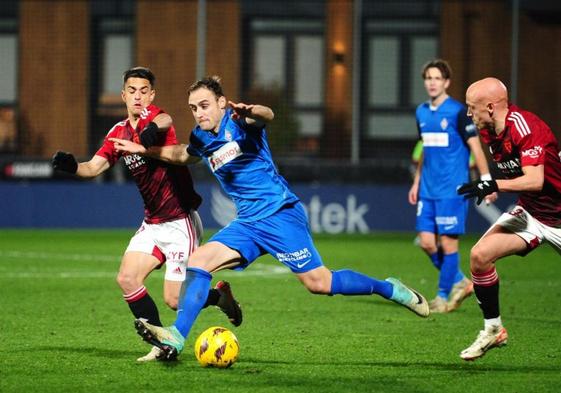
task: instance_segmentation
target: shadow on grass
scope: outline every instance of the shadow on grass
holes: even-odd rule
[[[111,349],[96,347],[89,347],[51,346],[38,346],[32,349],[38,352],[63,352],[71,354],[73,353],[82,354],[113,359],[121,357],[137,357],[142,356],[141,352],[129,350]]]
[[[542,319],[529,316],[530,317],[522,317],[512,315],[514,316],[508,316],[504,319],[508,320],[505,324],[508,330],[508,322],[511,321],[529,323],[533,325],[537,324],[550,325],[552,327],[557,329],[561,324],[561,319]]]
[[[109,349],[97,347],[80,347],[58,346],[39,346],[33,349],[37,352],[55,353],[53,352],[63,352],[69,355],[78,354],[87,355],[92,357],[103,358],[114,360],[117,359],[134,360],[139,357],[144,355],[148,351],[150,347],[147,346],[145,352],[137,351],[113,349]],[[177,360],[169,361],[162,361],[156,362],[164,366],[162,367],[173,368],[182,364],[181,359]],[[153,362],[135,362],[135,364],[142,365],[155,363]]]
[[[330,361],[302,361],[297,359],[289,361],[285,360],[264,359],[245,357],[239,360],[243,363],[243,368],[237,367],[239,371],[251,373],[253,369],[256,373],[262,372],[258,368],[265,366],[293,366],[298,365],[302,366],[337,367],[345,368],[354,367],[367,367],[404,369],[409,373],[415,369],[445,371],[459,371],[471,374],[486,373],[491,371],[512,374],[520,373],[529,374],[538,372],[559,374],[559,365],[553,365],[549,366],[500,364],[486,364],[482,360],[474,362],[455,361],[449,362],[414,361]],[[111,359],[126,359],[135,358],[141,355],[138,351],[105,349],[97,347],[40,346],[39,346],[33,349],[38,352],[63,352],[69,354],[84,354],[90,356]],[[173,368],[180,365],[187,366],[180,360],[158,362],[162,367]]]
[[[349,301],[359,303],[372,305],[376,307],[396,308],[401,308],[402,306],[390,300],[388,300],[380,296],[372,295],[371,297],[367,296],[357,296],[349,297]],[[451,314],[455,315],[467,313],[466,307],[461,307],[453,311],[453,313],[443,314],[437,313],[432,313],[431,316],[438,315],[447,315]],[[428,302],[431,300],[427,298]],[[555,323],[560,323],[559,321]]]
[[[549,372],[559,374],[559,368],[557,365],[545,366],[531,366],[527,365],[515,366],[507,364],[501,365],[492,365],[474,362],[467,362],[463,361],[453,362],[433,362],[413,361],[409,362],[391,361],[346,361],[342,362],[332,361],[324,362],[296,361],[282,361],[257,359],[244,357],[242,360],[244,364],[252,366],[267,365],[303,365],[333,367],[333,366],[350,367],[367,367],[390,368],[402,368],[410,371],[414,368],[426,370],[428,369],[444,371],[458,371],[472,373],[486,373],[490,371],[509,373],[507,374],[520,373]]]

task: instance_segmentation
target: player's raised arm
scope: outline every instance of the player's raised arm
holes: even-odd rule
[[[153,122],[157,125],[159,133],[160,132],[164,132],[168,130],[173,124],[173,121],[170,115],[166,113],[159,113],[153,120]]]
[[[232,119],[238,119],[245,118],[246,122],[253,125],[263,125],[270,122],[274,119],[274,113],[271,108],[262,105],[254,104],[235,103],[231,101],[227,102],[233,110]]]
[[[161,160],[162,161],[174,164],[189,164],[198,162],[201,159],[198,157],[190,156],[187,152],[187,145],[183,144],[162,146],[154,146],[147,149],[141,145],[128,140],[116,138],[110,138],[108,139],[114,143],[114,148],[118,151],[141,155]]]
[[[160,113],[147,125],[144,128],[140,134],[140,140],[142,145],[147,148],[154,145],[158,139],[158,134],[167,132],[168,129],[173,125],[173,121],[170,115],[166,113]]]

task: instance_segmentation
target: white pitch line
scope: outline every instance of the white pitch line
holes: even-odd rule
[[[118,271],[92,271],[86,270],[64,271],[18,271],[13,264],[3,266],[0,259],[0,278],[21,278],[25,279],[32,278],[76,279],[79,278],[114,278]],[[61,261],[96,261],[119,262],[120,256],[89,254],[78,254],[74,253],[70,254],[42,252],[18,251],[0,251],[0,258],[5,258],[34,260],[55,259]],[[240,272],[229,270],[225,270],[218,272],[218,276],[229,276],[242,278],[249,276],[272,276],[285,274],[289,274],[290,270],[282,265],[274,266],[267,264],[256,262],[247,270]]]
[[[71,272],[67,271],[57,272],[31,272],[27,271],[17,272],[12,271],[8,272],[4,272],[0,271],[0,279],[93,279],[97,278],[104,279],[112,279],[116,277],[117,271],[108,272],[106,271],[77,271]],[[233,277],[242,278],[252,276],[274,276],[288,274],[291,272],[287,269],[282,267],[271,267],[259,268],[256,266],[245,272],[237,272],[229,270],[224,270],[216,273],[216,277]]]
[[[59,279],[100,278],[112,278],[116,277],[117,272],[103,272],[81,271],[76,271],[74,272],[0,272],[0,278],[19,279]]]
[[[85,254],[80,254],[74,253],[70,254],[60,253],[38,252],[28,251],[20,251],[10,250],[8,251],[0,251],[0,257],[20,259],[54,259],[66,261],[98,261],[111,262],[120,261],[121,257],[120,255]]]

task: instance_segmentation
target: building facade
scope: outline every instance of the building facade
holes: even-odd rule
[[[426,98],[420,74],[423,63],[438,56],[450,61],[454,72],[450,93],[462,101],[466,87],[474,80],[491,75],[501,78],[516,96],[518,105],[538,113],[561,135],[561,77],[557,71],[561,66],[561,6],[538,1],[436,0],[398,1],[336,0],[206,0],[116,1],[5,0],[0,11],[0,156],[47,158],[60,148],[85,158],[94,153],[109,128],[126,115],[120,96],[122,71],[134,65],[149,66],[156,74],[157,103],[173,116],[181,141],[186,141],[193,122],[187,105],[186,88],[201,75],[221,75],[227,96],[234,101],[259,102],[272,106],[277,116],[270,133],[272,148],[281,163],[322,163],[323,167],[364,168],[393,171],[406,166],[417,135],[414,119],[414,107]]]

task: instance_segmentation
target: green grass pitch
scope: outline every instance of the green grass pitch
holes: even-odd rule
[[[453,313],[422,318],[380,297],[311,296],[288,271],[270,257],[262,257],[243,273],[227,271],[216,274],[214,279],[228,279],[244,311],[244,325],[234,329],[218,309],[205,309],[193,328],[183,353],[177,362],[138,364],[134,360],[150,349],[134,332],[132,317],[115,281],[121,255],[133,230],[105,231],[0,230],[0,392],[365,392],[559,392],[561,380],[561,257],[546,245],[524,258],[512,257],[498,263],[501,286],[502,317],[510,335],[507,347],[491,350],[484,358],[468,364],[459,358],[458,353],[473,341],[482,326],[482,318],[474,297],[468,299],[462,308]],[[327,266],[333,269],[351,268],[379,278],[395,276],[432,298],[436,290],[437,275],[429,261],[413,243],[414,234],[374,234],[362,236],[316,236],[316,244]],[[191,349],[198,334],[213,324],[232,328],[240,341],[240,358],[232,368],[224,370],[200,368]],[[157,271],[148,279],[147,286],[160,307],[163,322],[170,324],[174,319],[174,312],[165,308],[161,296],[162,272]],[[467,236],[461,240],[462,265],[467,272],[469,248],[477,239]]]

